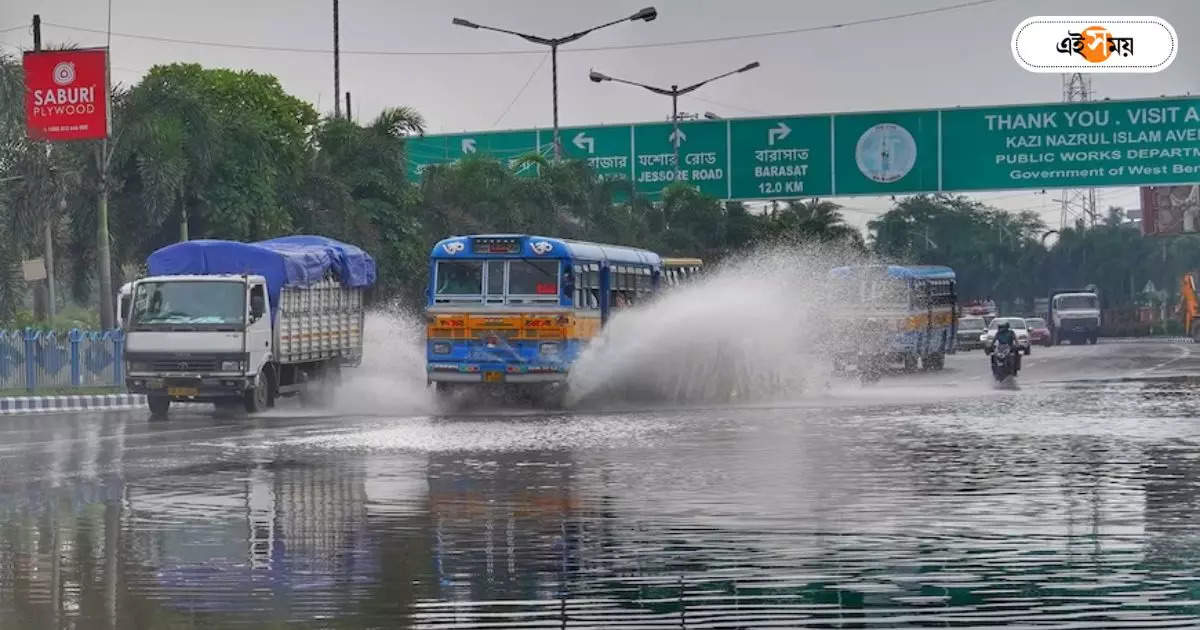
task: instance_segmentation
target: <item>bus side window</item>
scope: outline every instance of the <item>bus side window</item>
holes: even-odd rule
[[[587,292],[587,307],[591,309],[599,309],[599,265],[594,263],[588,265],[585,273]]]
[[[585,277],[581,265],[574,265],[572,269],[573,274],[572,283],[574,287],[573,303],[576,308],[584,308],[585,305],[583,297],[586,290],[584,286]]]

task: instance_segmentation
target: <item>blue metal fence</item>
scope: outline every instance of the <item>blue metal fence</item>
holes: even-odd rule
[[[122,330],[102,331],[85,331],[74,329],[65,334],[27,329],[12,331],[0,330],[0,389],[25,389],[32,392],[40,388],[54,388],[116,386],[123,385],[123,365],[124,335]]]

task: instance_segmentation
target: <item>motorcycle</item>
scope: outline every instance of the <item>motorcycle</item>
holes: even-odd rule
[[[1006,344],[996,346],[991,354],[991,367],[994,378],[997,382],[1001,382],[1010,377],[1015,377],[1018,371],[1017,364],[1017,358],[1014,347]]]

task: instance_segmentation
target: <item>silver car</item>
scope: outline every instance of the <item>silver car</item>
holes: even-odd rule
[[[1024,318],[1016,317],[998,317],[990,321],[987,329],[979,338],[983,345],[986,353],[991,353],[995,337],[1001,323],[1008,323],[1016,336],[1016,347],[1026,355],[1030,355],[1032,345],[1027,324]]]

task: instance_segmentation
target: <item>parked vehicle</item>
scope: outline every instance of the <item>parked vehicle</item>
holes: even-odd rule
[[[956,338],[956,346],[958,350],[963,350],[982,349],[984,345],[980,338],[982,334],[986,332],[987,324],[982,316],[968,316],[959,318],[957,327]]]
[[[1099,296],[1095,291],[1086,289],[1058,290],[1051,293],[1049,300],[1049,311],[1047,319],[1052,337],[1052,344],[1056,345],[1068,340],[1073,344],[1096,343],[1101,328],[1101,318]]]
[[[1031,342],[1029,332],[1024,318],[1016,317],[997,317],[990,322],[987,331],[979,337],[984,346],[985,352],[990,354],[993,349],[995,337],[1001,323],[1007,323],[1016,335],[1017,341],[1017,349],[1027,355],[1031,354]]]
[[[1046,324],[1044,319],[1039,317],[1034,317],[1025,319],[1029,332],[1030,340],[1032,344],[1049,347],[1052,341],[1050,329]]]
[[[991,368],[994,378],[997,382],[1001,382],[1011,377],[1015,377],[1019,371],[1018,364],[1018,358],[1016,354],[1015,349],[1007,345],[1003,345],[996,349],[996,351],[991,353],[990,362]]]
[[[131,303],[126,322],[126,385],[130,392],[145,394],[153,416],[164,417],[173,401],[241,404],[247,412],[257,412],[273,405],[277,396],[295,394],[316,395],[337,382],[342,367],[360,364],[363,348],[364,290],[375,282],[374,259],[357,247],[319,236],[293,236],[254,243],[202,240],[179,243],[154,251],[147,260],[150,276],[133,282]]]

